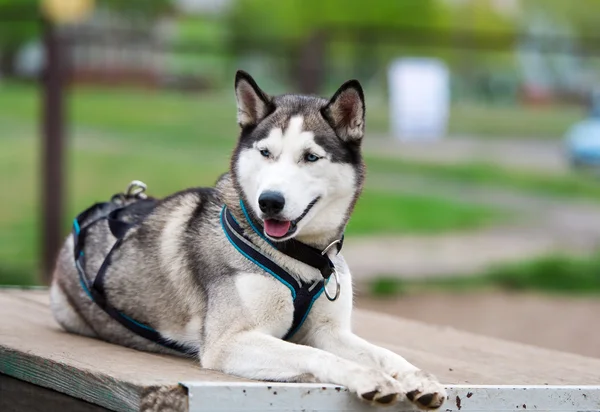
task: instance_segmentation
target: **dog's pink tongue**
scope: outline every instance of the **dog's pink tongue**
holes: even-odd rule
[[[291,225],[291,221],[282,221],[271,219],[265,219],[264,224],[265,231],[269,236],[276,237],[283,237],[288,232]]]

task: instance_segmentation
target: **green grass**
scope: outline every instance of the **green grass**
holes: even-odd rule
[[[396,296],[402,294],[436,290],[441,291],[456,291],[490,289],[495,289],[511,291],[539,291],[558,294],[600,295],[600,252],[592,257],[582,258],[563,256],[552,256],[544,257],[530,261],[513,264],[497,265],[477,276],[462,276],[413,280],[404,280],[386,276],[380,277],[370,283],[370,289],[371,294],[382,297]]]
[[[230,153],[235,143],[237,131],[233,96],[218,94],[194,96],[148,91],[81,89],[73,92],[70,101],[70,149],[65,166],[68,181],[64,233],[68,233],[68,224],[73,216],[94,202],[108,199],[113,193],[123,190],[130,180],[140,179],[147,183],[153,196],[163,196],[190,186],[212,185],[217,176],[227,170]],[[0,83],[0,172],[3,177],[0,207],[0,283],[29,284],[35,283],[39,250],[39,178],[38,95],[31,86]],[[496,210],[439,199],[434,196],[415,196],[367,190],[358,205],[348,230],[349,234],[408,233],[429,233],[482,226],[504,218],[504,214]]]
[[[493,105],[464,102],[451,104],[448,131],[449,135],[462,135],[475,136],[479,138],[525,138],[554,139],[563,137],[567,130],[576,122],[584,118],[586,113],[582,107],[574,106],[542,106],[538,107]],[[370,101],[367,94],[367,129],[371,132],[386,132],[390,130],[389,108],[386,103],[380,100]]]
[[[355,210],[348,226],[347,234],[387,234],[436,233],[459,229],[471,229],[498,222],[508,215],[500,211],[441,198],[409,194],[402,194],[367,190],[358,202]]]
[[[585,113],[583,108],[575,106],[551,106],[529,107],[505,106],[493,106],[482,104],[472,104],[453,104],[448,127],[450,134],[479,136],[484,137],[520,137],[543,138],[556,138],[564,136],[564,134],[573,123],[582,119]]]
[[[369,172],[392,174],[416,174],[428,177],[474,184],[491,185],[512,189],[517,189],[534,193],[559,196],[581,197],[595,199],[600,199],[600,182],[596,176],[580,173],[550,174],[520,169],[513,169],[489,164],[477,163],[451,164],[442,164],[368,156],[366,160],[369,167]]]

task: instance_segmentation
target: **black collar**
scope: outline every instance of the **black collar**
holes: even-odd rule
[[[321,251],[313,247],[299,241],[292,239],[281,242],[272,242],[263,234],[262,225],[251,218],[244,204],[243,200],[240,200],[240,206],[245,217],[254,232],[273,247],[282,253],[292,258],[319,270],[324,279],[329,279],[335,268],[328,256],[329,249],[335,246],[339,254],[343,245],[344,236],[342,235],[339,241],[332,242],[325,250]],[[243,230],[234,219],[235,225],[232,225],[237,232],[243,235]],[[227,207],[225,211],[229,216],[231,213]]]

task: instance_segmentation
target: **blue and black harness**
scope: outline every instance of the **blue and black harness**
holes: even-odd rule
[[[192,356],[197,354],[197,348],[182,345],[166,338],[154,329],[133,319],[111,305],[106,298],[104,282],[107,269],[111,263],[113,254],[121,246],[128,231],[142,222],[152,211],[159,201],[142,194],[146,186],[140,182],[133,182],[127,192],[113,196],[109,202],[97,203],[87,209],[76,217],[73,223],[74,257],[82,288],[93,301],[110,316],[130,331],[153,342],[176,351]],[[327,255],[329,247],[322,252],[312,247],[293,239],[283,242],[271,242],[260,231],[249,215],[243,203],[240,202],[243,213],[252,230],[273,248],[320,271],[322,278],[312,283],[305,282],[293,276],[272,259],[260,251],[236,220],[227,207],[223,206],[220,216],[221,225],[227,238],[240,254],[274,277],[290,289],[294,306],[293,323],[283,339],[288,340],[299,330],[316,300],[324,291],[330,300],[335,300],[339,293],[339,281],[336,277],[336,294],[330,297],[325,287],[333,273],[337,276],[333,264]],[[85,274],[85,255],[84,248],[86,235],[91,227],[105,219],[116,240],[100,267],[94,279],[90,282]],[[338,242],[333,243],[340,252],[344,237]]]

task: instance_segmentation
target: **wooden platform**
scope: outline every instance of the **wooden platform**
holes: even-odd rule
[[[58,327],[50,314],[47,291],[6,290],[0,290],[0,411],[21,410],[82,410],[147,411],[253,410],[296,410],[293,397],[313,392],[311,396],[298,397],[307,405],[314,401],[325,411],[328,404],[347,410],[375,410],[358,402],[350,395],[329,385],[301,385],[256,383],[199,368],[195,362],[168,356],[145,353],[95,340],[67,334]],[[452,396],[442,410],[480,410],[483,395],[505,399],[517,410],[529,401],[538,402],[540,407],[558,396],[568,397],[576,410],[600,410],[600,360],[498,340],[365,311],[356,311],[354,318],[355,329],[359,335],[400,353],[414,363],[434,373],[449,387]],[[254,390],[278,394],[285,408],[263,396],[247,397]],[[35,402],[25,408],[18,408],[18,402],[34,398],[44,399],[43,408],[35,409]],[[231,398],[235,393],[241,400],[237,403]],[[517,395],[515,389],[531,390]],[[63,405],[53,409],[47,405]],[[543,410],[572,410],[551,408]]]

